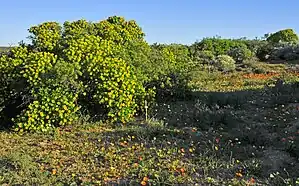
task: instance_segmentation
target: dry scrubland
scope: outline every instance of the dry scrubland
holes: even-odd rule
[[[289,28],[256,40],[238,39],[206,38],[189,46],[178,44],[161,45],[157,44],[150,45],[144,41],[144,34],[135,21],[128,21],[121,17],[114,16],[97,23],[80,20],[59,25],[53,21],[34,26],[29,29],[32,44],[21,43],[16,47],[3,51],[0,58],[0,184],[5,185],[183,185],[299,185],[299,102],[299,72],[296,64],[299,64],[299,48],[297,35]]]

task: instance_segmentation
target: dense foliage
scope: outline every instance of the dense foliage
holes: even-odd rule
[[[282,42],[286,42],[291,43],[298,42],[299,40],[298,36],[293,29],[285,29],[278,31],[272,34],[269,34],[268,38],[267,36],[267,41],[271,43],[276,44]]]
[[[190,80],[190,74],[192,65],[191,63],[191,59],[189,51],[187,47],[183,45],[173,44],[169,45],[156,45],[152,46],[152,53],[150,59],[153,63],[157,65],[155,69],[155,75],[151,82],[147,85],[150,87],[156,87],[157,97],[159,99],[164,99],[167,97],[173,97],[177,98],[184,97],[188,93],[189,89],[187,85]]]
[[[217,38],[204,38],[202,41],[193,43],[193,48],[194,46],[195,50],[201,50],[199,51],[207,50],[213,52],[214,55],[222,55],[226,54],[231,50],[235,48],[243,47],[247,48],[247,47],[242,40],[227,39]]]
[[[138,104],[142,103],[146,94],[142,82],[138,80],[133,68],[138,68],[134,58],[127,62],[122,53],[134,43],[142,43],[144,34],[134,21],[126,21],[122,18],[114,16],[98,23],[92,23],[82,20],[64,23],[63,27],[54,22],[47,22],[30,28],[32,44],[18,47],[14,49],[8,54],[1,57],[1,105],[3,109],[1,113],[3,123],[10,123],[12,120],[16,130],[47,131],[54,127],[69,124],[77,118],[78,111],[81,107],[86,108],[91,112],[96,108],[99,115],[112,121],[118,121],[125,122],[131,119],[136,112]],[[14,114],[7,115],[7,111]]]
[[[227,53],[227,55],[231,56],[237,63],[242,63],[243,61],[251,59],[254,55],[252,51],[248,49],[246,45],[245,44],[243,45],[239,45],[241,46],[230,49]]]
[[[235,63],[236,63],[234,59],[231,57],[227,55],[221,55],[217,56],[217,57],[215,61],[215,65],[218,69],[222,71],[229,72],[234,71],[236,67]]]
[[[1,57],[1,102],[1,122],[6,124],[13,125],[16,130],[47,131],[57,126],[67,125],[76,120],[79,113],[94,115],[101,119],[106,119],[113,122],[120,122],[124,123],[132,119],[134,115],[144,110],[144,99],[152,104],[156,95],[163,100],[166,96],[177,97],[183,97],[188,89],[189,74],[191,65],[191,57],[187,46],[179,45],[170,45],[150,46],[144,39],[144,34],[135,21],[127,21],[121,17],[114,16],[96,23],[88,22],[84,19],[71,22],[66,21],[63,25],[53,22],[47,22],[34,26],[29,29],[31,44],[22,44]]]

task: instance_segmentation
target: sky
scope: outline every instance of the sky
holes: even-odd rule
[[[0,46],[17,45],[21,40],[28,41],[25,39],[29,36],[28,29],[32,26],[48,21],[55,21],[60,23],[82,19],[96,22],[107,18],[114,15],[121,16],[128,20],[135,20],[140,27],[142,28],[146,35],[145,39],[150,43],[172,43],[191,44],[205,37],[212,37],[217,35],[226,38],[235,38],[246,37],[250,38],[261,37],[265,34],[277,31],[281,29],[291,28],[299,32],[299,0],[191,0],[3,0],[0,6]]]

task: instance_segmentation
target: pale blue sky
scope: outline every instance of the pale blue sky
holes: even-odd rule
[[[210,37],[218,35],[223,37],[236,38],[245,36],[251,38],[263,36],[266,32],[272,32],[286,28],[292,28],[299,32],[299,0],[192,0],[92,0],[4,0],[0,5],[0,45],[16,44],[20,41],[25,39],[28,35],[27,29],[31,26],[47,21],[56,21],[62,23],[65,21],[77,20],[83,18],[92,21],[99,21],[113,15],[123,16],[127,19],[132,19],[136,20],[146,34],[146,38],[149,43],[157,42],[160,43],[178,43],[189,44],[206,37]]]

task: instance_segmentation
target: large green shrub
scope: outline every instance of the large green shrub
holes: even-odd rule
[[[293,29],[282,29],[284,30],[280,30],[272,34],[271,34],[267,37],[267,41],[274,44],[277,44],[281,42],[286,42],[291,43],[298,42],[299,40],[298,36]]]
[[[131,119],[143,101],[146,95],[143,83],[148,80],[144,76],[151,76],[142,70],[141,60],[148,58],[147,53],[138,52],[137,46],[149,47],[144,40],[144,34],[134,21],[127,21],[121,17],[114,16],[97,23],[93,23],[82,20],[66,22],[62,26],[54,22],[47,22],[30,28],[32,44],[28,45],[23,44],[7,53],[2,55],[0,59],[0,108],[1,124],[12,123],[17,131],[47,131],[55,127],[69,124],[76,120],[78,112],[81,107],[89,109],[88,113],[94,113],[93,108],[98,108],[96,113],[111,121],[125,122]],[[135,47],[135,55],[129,57],[123,54]]]
[[[161,45],[157,47],[151,47],[144,39],[144,34],[135,21],[127,21],[121,17],[113,16],[96,23],[89,22],[84,19],[70,22],[66,21],[63,25],[53,22],[47,22],[34,26],[29,29],[31,44],[20,44],[20,46],[1,56],[0,61],[0,79],[1,83],[0,92],[0,122],[13,124],[16,130],[22,131],[26,130],[33,131],[47,131],[55,127],[69,124],[77,119],[79,111],[89,114],[96,115],[103,119],[115,122],[127,122],[139,111],[143,110],[144,100],[152,101],[156,93],[162,100],[166,96],[183,96],[188,89],[189,73],[191,69],[191,61],[189,47],[182,45]]]
[[[130,66],[123,60],[113,56],[117,52],[113,52],[122,49],[112,41],[104,40],[100,37],[91,35],[76,40],[72,40],[65,52],[68,60],[79,63],[81,67],[82,76],[81,77],[87,93],[95,100],[97,104],[103,105],[103,108],[109,109],[108,116],[113,120],[118,119],[123,122],[132,117],[136,110],[136,92],[143,91],[142,84],[139,83]]]

